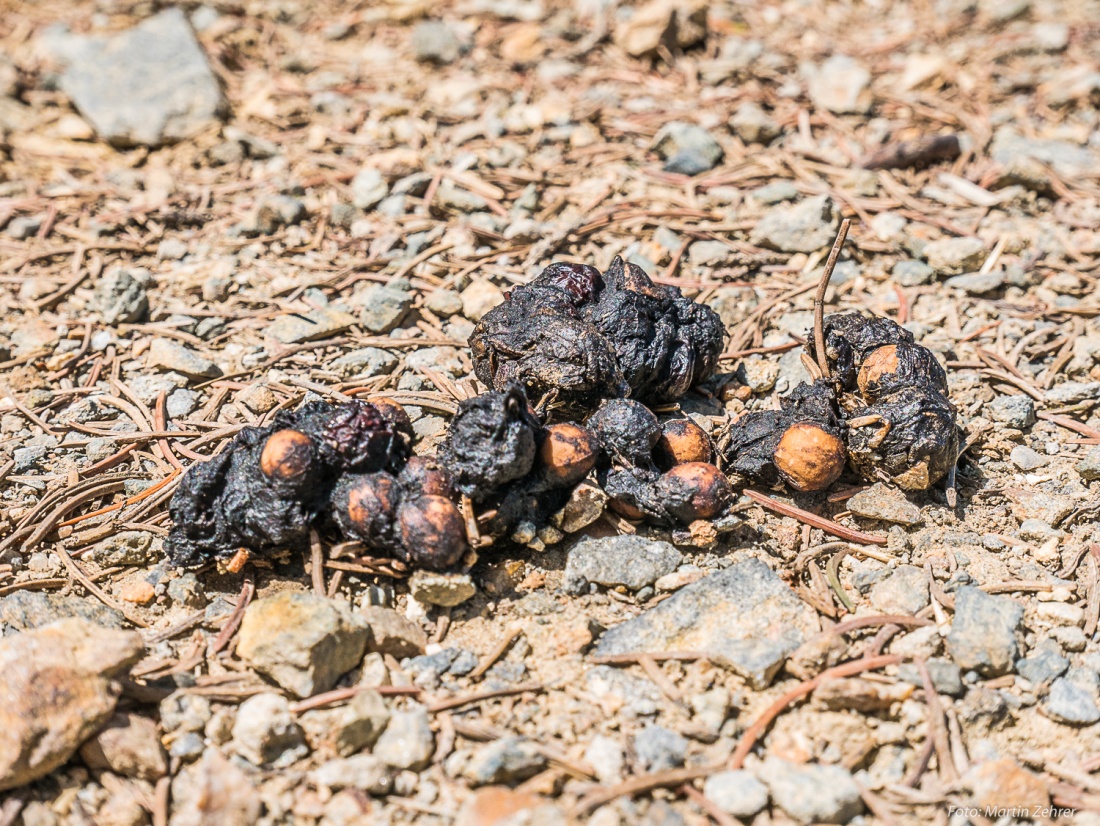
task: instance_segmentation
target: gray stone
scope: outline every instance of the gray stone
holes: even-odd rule
[[[1024,394],[1015,395],[998,396],[984,406],[983,413],[987,415],[994,421],[1018,430],[1024,430],[1037,422],[1034,400]]]
[[[436,572],[421,569],[414,572],[408,581],[409,593],[420,603],[445,607],[453,607],[464,603],[476,594],[477,590],[469,574]]]
[[[815,106],[838,114],[863,113],[869,110],[871,102],[870,94],[865,94],[871,79],[870,72],[861,64],[850,57],[843,55],[834,55],[819,66],[813,67],[807,80],[807,90],[810,98]]]
[[[1033,542],[1044,542],[1054,538],[1060,538],[1064,536],[1064,533],[1039,519],[1026,519],[1020,525],[1017,535],[1023,540]]]
[[[373,754],[388,765],[398,769],[422,770],[429,764],[435,749],[435,741],[427,711],[423,706],[413,705],[407,710],[395,712],[391,715],[390,722],[374,747]]]
[[[332,789],[341,789],[345,788],[361,790],[374,795],[386,795],[392,792],[394,780],[394,770],[372,754],[358,754],[325,762],[309,773],[310,781],[320,787]]]
[[[177,388],[167,395],[166,402],[166,411],[169,419],[184,418],[198,407],[201,397],[199,393],[182,388]]]
[[[741,770],[718,772],[709,776],[704,783],[703,794],[720,809],[730,815],[747,821],[767,806],[769,798],[768,788],[748,771]]]
[[[963,669],[976,671],[985,676],[994,677],[1011,672],[1018,654],[1016,634],[1023,617],[1024,607],[1008,596],[990,595],[973,586],[962,586],[955,593],[955,613],[946,647],[953,660]]]
[[[352,351],[329,363],[326,367],[344,378],[361,377],[371,377],[389,374],[397,364],[398,358],[390,351],[374,347],[368,347]]]
[[[290,711],[288,699],[272,692],[251,696],[239,706],[232,730],[233,744],[236,752],[256,766],[286,767],[309,753],[301,730]]]
[[[458,185],[449,179],[444,179],[436,192],[435,203],[445,209],[449,209],[463,214],[480,213],[487,209],[488,203],[485,198]]]
[[[803,200],[793,205],[782,205],[774,207],[764,214],[751,233],[752,242],[763,247],[789,253],[802,252],[809,253],[830,245],[834,238],[839,222],[839,215],[832,200],[827,194]]]
[[[798,189],[790,180],[780,179],[751,191],[751,197],[761,205],[770,206],[784,202],[796,200],[800,194]]]
[[[425,297],[425,307],[434,314],[443,318],[447,318],[463,311],[463,303],[461,295],[454,290],[440,288],[432,291]]]
[[[603,655],[645,651],[688,650],[702,652],[718,665],[729,668],[745,677],[756,689],[767,686],[786,657],[816,631],[816,616],[763,561],[750,558],[687,586],[665,601],[634,618],[610,629],[601,637],[596,654]]]
[[[463,773],[474,786],[505,784],[515,783],[531,777],[544,769],[548,761],[537,744],[524,737],[516,736],[506,736],[477,749],[466,766]]]
[[[15,240],[23,241],[36,235],[41,227],[43,222],[43,217],[38,215],[33,216],[18,216],[10,220],[5,229],[6,233]]]
[[[413,297],[409,290],[383,285],[376,285],[355,296],[355,303],[363,308],[359,319],[366,330],[374,334],[385,334],[397,327],[412,305]]]
[[[926,666],[933,685],[937,692],[950,696],[961,696],[964,690],[960,667],[947,659],[932,658],[926,661]],[[923,680],[918,667],[912,663],[905,663],[899,666],[898,678],[918,687],[923,686]]]
[[[1077,500],[1068,495],[1054,494],[1031,488],[1011,488],[1006,492],[1011,505],[1013,515],[1019,520],[1038,519],[1052,526],[1057,525],[1077,508]]]
[[[782,130],[778,122],[774,119],[757,104],[753,102],[748,102],[741,105],[730,119],[729,124],[735,134],[746,144],[768,144],[781,134]]]
[[[1037,160],[1052,167],[1056,173],[1064,177],[1074,178],[1082,175],[1086,175],[1100,164],[1098,153],[1090,149],[1066,141],[1025,138],[1011,126],[1006,125],[997,129],[989,148],[989,154],[997,163],[1008,164],[1020,158]]]
[[[39,628],[62,619],[79,618],[102,628],[121,629],[125,621],[122,613],[97,601],[91,601],[77,596],[25,590],[21,590],[0,598],[0,623],[10,629],[19,632]]]
[[[1049,458],[1026,446],[1019,445],[1013,448],[1010,453],[1010,461],[1019,469],[1025,471],[1035,470],[1048,464]]]
[[[49,774],[67,762],[82,744],[113,716],[122,688],[121,681],[145,650],[142,639],[138,633],[106,629],[81,619],[71,618],[0,639],[0,774],[0,792],[17,788]]]
[[[463,43],[449,25],[441,20],[427,20],[419,23],[414,30],[411,37],[411,44],[417,61],[438,64],[448,64],[453,62],[462,54]]]
[[[161,726],[166,733],[179,732],[198,732],[203,730],[212,715],[211,703],[203,696],[176,692],[165,698],[159,705],[159,711]]]
[[[736,252],[727,244],[721,241],[696,241],[688,248],[688,259],[691,267],[713,267],[720,266],[729,262],[736,256]]]
[[[723,151],[720,145],[706,129],[694,124],[676,121],[665,124],[658,132],[651,147],[665,162],[665,171],[688,175],[695,175],[710,170],[719,164],[723,157]]]
[[[872,605],[885,614],[895,614],[914,615],[929,605],[929,589],[925,573],[922,569],[908,565],[901,565],[891,571],[885,578],[881,579],[872,586],[869,596]]]
[[[1034,684],[1039,684],[1051,682],[1066,672],[1069,666],[1069,660],[1063,656],[1060,646],[1050,638],[1044,638],[1039,641],[1026,658],[1019,659],[1016,663],[1016,673],[1023,678]]]
[[[634,751],[638,761],[647,772],[662,771],[683,766],[689,744],[685,737],[669,729],[655,725],[647,725],[633,737]]]
[[[773,802],[792,818],[801,823],[846,823],[864,811],[859,787],[849,772],[841,766],[812,764],[799,765],[774,757],[769,757],[760,769],[760,777],[769,788]]]
[[[427,644],[427,637],[421,628],[391,608],[374,605],[362,607],[359,612],[370,627],[371,637],[370,650],[393,656],[398,660],[423,653]]]
[[[600,486],[587,481],[583,481],[573,489],[567,502],[551,519],[552,524],[566,534],[577,532],[596,521],[603,513],[609,497]]]
[[[181,9],[171,7],[128,30],[109,37],[68,36],[59,59],[68,64],[60,77],[60,86],[103,139],[120,146],[143,145],[155,146],[189,137],[225,114],[226,104],[218,82]]]
[[[149,313],[149,302],[145,285],[148,279],[147,272],[115,268],[106,273],[97,281],[90,304],[91,308],[99,313],[105,323],[111,325],[142,322]]]
[[[973,272],[983,263],[987,255],[985,245],[981,239],[973,237],[952,237],[930,242],[925,246],[924,253],[929,265],[939,274],[951,274]]]
[[[167,338],[155,338],[151,344],[147,354],[147,363],[149,367],[175,372],[192,379],[219,378],[222,374],[221,369],[212,361],[200,355],[183,344]]]
[[[1100,445],[1090,449],[1083,459],[1077,463],[1076,468],[1079,475],[1086,481],[1095,481],[1100,480]]]
[[[207,603],[205,592],[203,587],[194,573],[186,573],[181,576],[169,582],[167,588],[168,597],[174,604],[188,608],[196,609],[205,607]]]
[[[920,525],[923,520],[920,508],[909,500],[902,491],[881,483],[876,483],[869,488],[851,497],[847,503],[849,510],[857,516],[909,526]]]
[[[1046,391],[1046,397],[1048,402],[1053,405],[1062,405],[1075,404],[1100,398],[1100,382],[1084,382],[1069,381],[1055,385]]]
[[[746,386],[755,394],[770,393],[776,386],[780,373],[780,366],[772,360],[759,355],[751,355],[742,359],[736,370],[735,375],[739,382]]]
[[[464,316],[474,322],[480,321],[487,312],[504,301],[503,291],[496,285],[487,279],[477,279],[462,291],[461,296]]]
[[[352,181],[350,186],[353,204],[360,209],[369,210],[381,202],[388,195],[389,189],[382,172],[376,168],[368,167],[358,172]]]
[[[579,594],[586,591],[590,582],[610,587],[621,585],[635,591],[654,583],[659,577],[674,572],[682,561],[682,554],[668,542],[651,540],[635,535],[622,535],[609,537],[586,538],[577,543],[569,552],[562,586],[570,593]]]
[[[910,259],[906,259],[897,262],[892,269],[892,279],[901,287],[913,287],[931,283],[936,272],[928,265],[921,261]]]
[[[1072,725],[1091,725],[1100,721],[1100,709],[1097,705],[1096,696],[1094,692],[1067,677],[1058,677],[1052,684],[1048,694],[1041,706],[1041,710],[1048,716],[1055,721]]]
[[[666,699],[652,682],[646,679],[634,676],[623,669],[605,665],[598,665],[589,669],[585,674],[585,689],[598,698],[611,698],[618,705],[624,706],[624,711],[635,716],[647,716],[656,714],[666,703]]]
[[[16,448],[12,453],[12,459],[14,462],[14,471],[21,472],[37,467],[40,461],[46,457],[47,451],[46,447],[42,446],[33,446],[29,447]]]
[[[389,722],[390,713],[381,694],[372,690],[360,690],[345,704],[339,707],[315,709],[301,714],[299,721],[311,750],[345,757],[369,747],[375,743]]]
[[[366,620],[352,613],[345,603],[306,593],[285,591],[276,595],[255,601],[247,609],[241,624],[237,654],[259,672],[301,698],[333,688],[338,678],[358,665],[362,660],[370,634]]]
[[[259,201],[233,229],[236,234],[246,237],[268,236],[285,226],[297,224],[305,218],[307,213],[304,203],[296,197],[280,194],[263,196]]]
[[[304,312],[284,315],[277,318],[265,328],[265,335],[285,344],[301,343],[331,337],[354,325],[357,320],[351,315],[331,307],[320,307]]]
[[[583,754],[583,759],[593,767],[597,778],[601,783],[608,784],[616,783],[622,780],[625,758],[622,747],[617,739],[604,735],[596,734],[590,741]]]
[[[142,565],[154,562],[159,552],[152,550],[153,535],[146,531],[122,531],[95,544],[87,556],[102,568],[106,568],[119,565]]]
[[[994,270],[986,273],[978,272],[973,272],[951,277],[944,282],[944,286],[949,289],[956,289],[971,295],[983,295],[1001,289],[1005,284],[1006,279],[1004,270]]]

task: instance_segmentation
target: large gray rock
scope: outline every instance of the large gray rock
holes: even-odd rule
[[[83,619],[71,618],[0,640],[0,791],[16,788],[45,776],[69,760],[83,742],[103,726],[112,716],[122,689],[120,679],[140,657],[144,648],[140,634],[101,628]]]
[[[951,274],[972,272],[982,265],[987,255],[984,242],[974,237],[953,237],[936,240],[927,244],[924,251],[929,265],[939,274]]]
[[[333,336],[353,325],[356,320],[352,315],[331,307],[319,307],[306,312],[290,314],[278,317],[265,328],[265,335],[285,344],[290,344],[313,341]]]
[[[289,765],[308,754],[303,732],[292,715],[286,698],[276,693],[264,693],[250,697],[240,705],[232,729],[233,744],[237,752],[255,765],[281,767]]]
[[[1072,725],[1092,725],[1100,720],[1100,707],[1098,707],[1096,693],[1079,680],[1074,680],[1071,676],[1061,677],[1053,681],[1048,695],[1040,708],[1049,717],[1055,721]]]
[[[599,655],[676,650],[700,651],[713,661],[742,675],[757,689],[767,686],[785,658],[817,630],[815,613],[763,562],[753,557],[687,586],[665,601],[630,620],[612,628],[603,635],[595,653]]]
[[[241,626],[237,654],[257,670],[299,697],[308,697],[333,687],[338,679],[362,661],[370,634],[368,623],[341,602],[302,592],[284,592],[252,603],[246,611]]]
[[[705,129],[697,125],[678,121],[674,121],[666,124],[660,129],[654,139],[652,147],[666,162],[664,167],[666,171],[689,175],[695,175],[713,168],[722,160],[723,150],[715,138]]]
[[[415,705],[406,710],[393,713],[386,728],[373,748],[373,755],[385,763],[397,769],[410,769],[418,771],[428,766],[435,749],[435,741],[427,711],[423,706]]]
[[[958,588],[955,597],[955,613],[946,647],[953,660],[963,669],[974,670],[985,676],[993,677],[1011,672],[1018,654],[1016,633],[1024,614],[1023,606],[1009,597],[987,594],[976,587],[966,586]]]
[[[611,587],[623,585],[634,591],[652,584],[660,577],[673,572],[682,561],[682,555],[669,543],[631,535],[612,536],[614,537],[586,538],[579,542],[569,551],[564,577],[564,589],[573,594],[583,593],[591,582]]]
[[[59,80],[62,89],[102,138],[118,146],[146,145],[155,146],[180,140],[198,132],[226,113],[225,97],[181,8],[170,8],[128,30],[109,37],[54,36],[46,43],[53,48],[55,57],[67,65]]]
[[[299,721],[311,749],[333,754],[342,757],[353,754],[373,744],[389,722],[390,714],[381,695],[372,690],[361,690],[347,704],[338,707],[317,709],[306,712],[300,716]]]
[[[703,789],[704,795],[724,812],[738,818],[749,820],[767,805],[769,798],[768,788],[749,772],[744,770],[717,772],[706,779]]]
[[[1066,141],[1025,138],[1011,126],[1003,126],[995,132],[989,151],[994,161],[1006,165],[1024,159],[1037,160],[1052,167],[1056,173],[1063,176],[1072,177],[1088,174],[1100,164],[1100,154],[1088,148]]]
[[[863,808],[859,787],[849,772],[841,766],[812,764],[798,765],[772,756],[766,760],[760,771],[761,778],[770,790],[773,801],[786,813],[800,823],[845,823],[860,814]]]
[[[90,601],[79,597],[22,590],[0,598],[0,623],[15,631],[25,631],[41,627],[62,619],[77,617],[105,628],[121,629],[125,619],[122,613],[97,601]]]
[[[752,231],[751,240],[757,245],[782,252],[794,253],[799,252],[810,253],[827,246],[833,241],[839,222],[839,215],[831,198],[826,194],[801,201],[792,205],[779,205],[766,212]]]
[[[110,270],[97,280],[90,305],[91,309],[99,312],[104,322],[109,325],[142,322],[148,314],[150,308],[146,287],[149,277],[148,271],[115,268]]]
[[[545,768],[547,760],[537,744],[524,737],[507,736],[479,748],[465,768],[464,774],[474,786],[514,783],[529,778]]]

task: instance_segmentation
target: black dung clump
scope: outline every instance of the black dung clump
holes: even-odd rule
[[[489,387],[500,390],[517,381],[539,409],[556,416],[579,419],[593,410],[603,398],[630,397],[649,404],[672,401],[714,374],[724,342],[724,329],[716,312],[683,296],[678,288],[655,284],[640,268],[616,257],[605,273],[583,264],[560,263],[549,266],[531,283],[514,290],[479,321],[470,339],[476,376]]]

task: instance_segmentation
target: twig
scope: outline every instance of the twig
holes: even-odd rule
[[[319,534],[315,529],[310,529],[310,555],[312,584],[315,594],[322,597],[327,597],[324,576],[324,555],[323,548]]]
[[[255,588],[251,574],[247,574],[244,580],[237,604],[233,612],[211,645],[210,656],[214,656],[222,650],[227,645],[242,621],[245,612],[255,593]]]
[[[484,675],[503,655],[514,640],[523,633],[522,628],[517,626],[512,628],[509,632],[494,648],[478,666],[470,673],[469,677],[475,680]]]
[[[569,814],[576,818],[582,817],[601,806],[623,796],[632,796],[659,788],[676,787],[707,776],[722,770],[722,765],[717,765],[668,770],[635,777],[613,786],[598,788],[588,793],[577,802]]]
[[[826,353],[823,324],[825,295],[840,253],[842,249],[851,224],[851,219],[844,219],[841,223],[825,266],[822,277],[816,292],[814,304],[814,323],[815,351],[817,362],[824,377],[831,377],[831,372],[829,368]]]
[[[486,690],[439,701],[428,705],[427,709],[431,714],[456,708],[465,705],[499,697],[513,695],[526,692],[538,692],[544,690],[544,686],[540,683],[527,683],[511,687],[492,690]]]
[[[729,760],[729,769],[735,770],[743,767],[744,761],[761,735],[766,731],[768,727],[791,703],[808,695],[819,685],[826,680],[843,677],[847,677],[901,662],[902,657],[894,655],[885,655],[877,657],[863,658],[825,670],[812,679],[804,681],[784,694],[763,712],[745,731]]]
[[[742,493],[765,507],[783,515],[792,517],[848,541],[863,544],[884,545],[888,543],[886,538],[866,533],[845,527],[824,517],[819,516],[792,505],[780,501],[766,495],[750,489],[744,489]]]

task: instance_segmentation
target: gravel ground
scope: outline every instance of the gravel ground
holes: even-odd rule
[[[1100,130],[1100,5],[1092,0],[746,3],[461,0],[456,3],[217,2],[166,9],[148,1],[47,2],[9,6],[0,22],[0,739],[0,824],[563,824],[1100,822],[1100,496]],[[322,568],[294,553],[229,570],[177,571],[163,559],[168,500],[183,468],[224,447],[233,434],[305,399],[389,396],[408,406],[422,455],[434,451],[459,400],[475,391],[466,341],[477,319],[554,259],[607,265],[618,254],[719,311],[730,335],[720,374],[681,403],[708,430],[747,410],[771,408],[806,375],[799,357],[823,263],[842,216],[856,221],[828,292],[830,309],[863,309],[899,320],[944,362],[966,440],[954,508],[942,488],[909,494],[847,476],[824,495],[770,491],[738,501],[736,525],[718,537],[670,535],[617,519],[541,538],[542,550],[487,547],[471,570],[443,576],[347,562],[321,547]],[[874,545],[841,541],[804,521],[806,511],[876,537]]]

